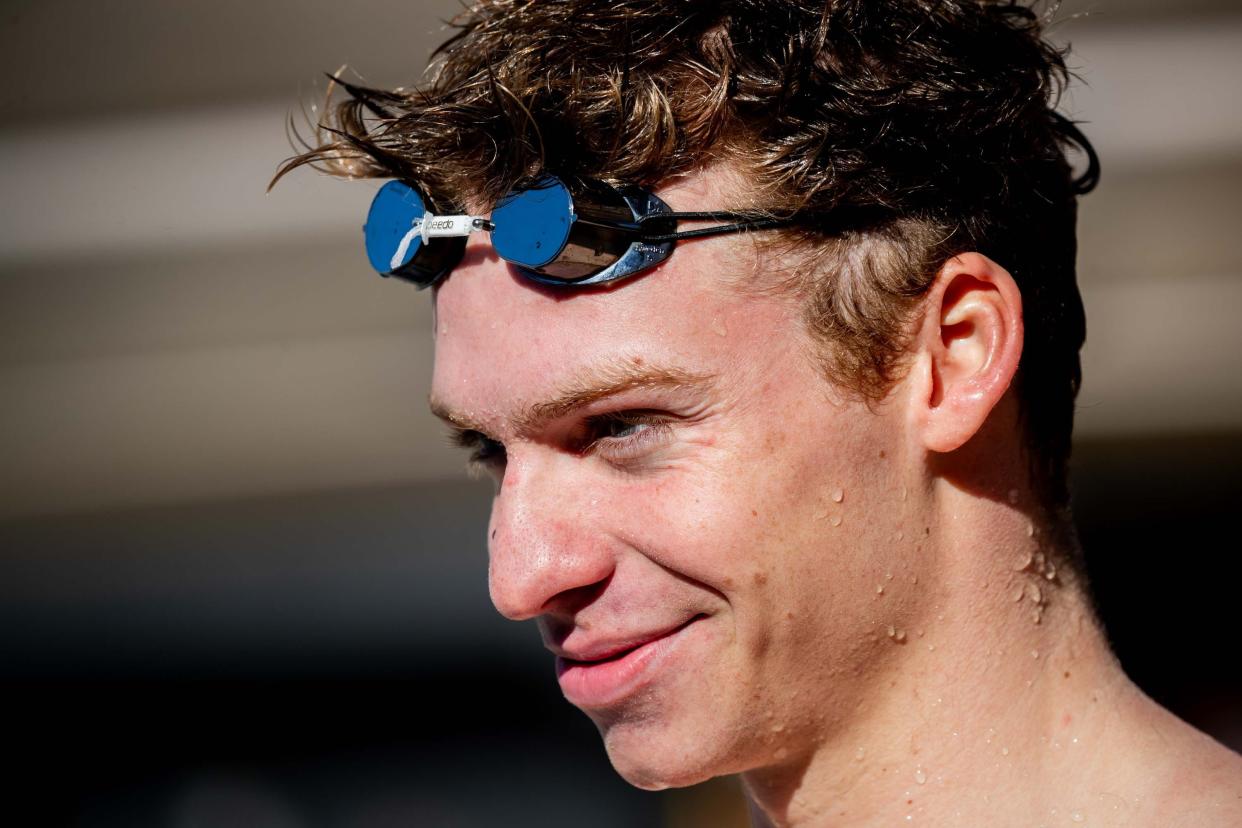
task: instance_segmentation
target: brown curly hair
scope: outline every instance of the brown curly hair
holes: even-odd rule
[[[908,320],[941,264],[956,253],[977,249],[1009,268],[1023,293],[1026,340],[1017,384],[1034,481],[1052,507],[1067,503],[1066,472],[1086,321],[1075,279],[1076,197],[1094,186],[1099,167],[1087,139],[1053,109],[1068,78],[1062,53],[1043,38],[1056,4],[1042,12],[1009,0],[478,0],[454,21],[457,32],[437,50],[419,87],[384,90],[339,82],[348,94],[319,123],[319,143],[283,164],[276,177],[307,163],[338,175],[400,178],[418,182],[442,204],[493,203],[511,189],[545,173],[653,185],[718,161],[732,164],[753,189],[753,203],[777,216],[798,216],[794,228],[762,234],[795,256],[782,282],[806,294],[806,325],[820,343],[826,377],[871,399],[882,399],[900,373]],[[1074,177],[1066,153],[1075,144],[1090,160],[1086,174]],[[849,225],[827,218],[854,215]]]

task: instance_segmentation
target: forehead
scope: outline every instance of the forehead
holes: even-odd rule
[[[536,404],[567,380],[602,365],[637,362],[707,375],[760,369],[773,355],[774,338],[795,338],[799,329],[791,302],[736,289],[737,281],[762,277],[762,263],[753,244],[742,238],[728,236],[681,242],[672,257],[658,268],[607,290],[584,292],[560,291],[535,286],[494,255],[485,239],[473,238],[464,261],[442,285],[436,295],[436,354],[432,396],[437,405],[481,423],[498,423],[519,406]],[[658,192],[676,210],[736,208],[729,198],[736,190],[727,176],[703,173]]]

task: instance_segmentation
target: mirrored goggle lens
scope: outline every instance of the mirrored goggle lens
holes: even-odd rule
[[[498,255],[510,262],[529,268],[541,268],[554,261],[565,246],[574,222],[573,199],[565,185],[557,179],[548,177],[529,189],[513,192],[500,201],[492,211],[491,220],[494,226],[491,235],[492,244]]]
[[[391,181],[383,186],[373,200],[364,228],[365,246],[370,263],[375,270],[386,276],[393,274],[412,262],[422,246],[422,239],[417,227],[426,213],[425,201],[417,190],[400,181]]]

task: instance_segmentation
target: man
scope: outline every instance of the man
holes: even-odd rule
[[[419,91],[354,88],[327,125],[333,140],[288,164],[319,163],[340,174],[390,178],[367,218],[368,255],[379,272],[435,287],[436,357],[431,404],[497,484],[489,533],[491,599],[512,620],[537,619],[567,698],[596,722],[614,766],[631,783],[651,790],[740,773],[758,825],[1242,825],[1242,760],[1148,700],[1120,671],[1092,611],[1067,503],[1066,467],[1085,325],[1074,273],[1076,199],[1098,175],[1087,140],[1051,109],[1066,74],[1061,55],[1042,39],[1042,18],[1023,6],[976,0],[701,1],[487,0],[464,14]],[[1089,160],[1077,177],[1065,155],[1076,144]]]

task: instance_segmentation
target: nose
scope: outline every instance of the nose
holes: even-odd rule
[[[489,589],[492,602],[504,617],[518,621],[549,613],[570,614],[589,602],[612,573],[616,562],[591,509],[585,509],[583,479],[575,486],[575,458],[563,455],[544,458],[525,456],[519,451],[511,451],[499,491],[494,500],[489,529]]]

